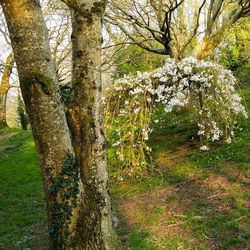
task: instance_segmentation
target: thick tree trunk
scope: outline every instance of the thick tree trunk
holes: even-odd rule
[[[13,58],[14,60],[12,53],[7,57],[6,62],[6,64],[2,77],[0,89],[0,129],[2,129],[8,127],[6,119],[6,106],[7,96],[8,92],[11,87],[9,80],[10,80],[10,74],[11,76],[14,61]]]
[[[212,53],[216,47],[220,42],[223,37],[223,36],[217,38],[219,39],[214,42],[213,42],[211,37],[209,35],[205,35],[205,37],[196,45],[191,54],[194,57],[200,60],[201,60],[207,57],[212,54]]]
[[[72,42],[73,58],[73,78],[72,76],[73,92],[71,98],[71,103],[68,112],[68,119],[72,134],[75,153],[79,163],[81,178],[85,192],[82,198],[82,209],[79,217],[75,236],[73,240],[77,245],[81,245],[83,249],[107,249],[116,250],[121,249],[120,243],[112,228],[110,199],[108,191],[107,156],[107,144],[104,136],[103,119],[102,93],[101,74],[101,54],[102,32],[102,17],[105,7],[106,1],[102,0],[94,0],[90,1],[82,0],[78,0],[67,3],[73,12]]]
[[[79,192],[79,181],[78,168],[75,159],[65,115],[63,102],[60,95],[55,71],[50,51],[47,31],[39,4],[39,0],[0,0],[7,23],[17,66],[22,93],[31,125],[43,178],[48,214],[48,223],[51,239],[51,248],[56,249],[64,249],[67,243],[73,229],[77,211],[77,195]]]
[[[110,201],[107,182],[108,178],[107,173],[106,144],[104,137],[101,110],[100,50],[101,40],[101,18],[104,7],[103,1],[81,1],[79,10],[75,1],[70,0],[74,12],[73,37],[74,50],[73,75],[73,81],[74,87],[69,119],[72,130],[75,150],[79,165],[76,161],[65,116],[63,103],[59,93],[58,85],[49,46],[48,36],[38,0],[0,0],[8,26],[19,76],[21,89],[32,129],[42,173],[48,213],[48,224],[50,232],[52,249],[106,249],[117,250],[121,248],[116,235],[113,230],[111,222]]]

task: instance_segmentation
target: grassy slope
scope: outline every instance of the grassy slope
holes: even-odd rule
[[[0,248],[6,249],[9,248],[14,249],[37,248],[39,246],[46,245],[47,239],[45,220],[45,203],[42,190],[42,183],[41,176],[31,132],[27,131],[23,132],[17,129],[9,129],[7,130],[1,131],[0,138],[0,214],[1,218],[0,237]]]
[[[198,148],[198,142],[187,142],[186,139],[196,128],[188,127],[184,117],[183,126],[168,126],[163,128],[157,127],[151,139],[150,143],[153,149],[156,164],[155,174],[139,182],[127,182],[119,183],[111,181],[111,188],[114,204],[114,210],[120,219],[117,231],[121,238],[133,249],[247,249],[249,236],[247,224],[249,217],[248,211],[250,194],[248,190],[249,180],[248,170],[249,154],[248,134],[246,128],[237,136],[237,140],[234,144],[220,146],[207,153],[201,154]],[[47,243],[45,203],[42,191],[42,182],[34,145],[30,131],[25,132],[15,129],[9,129],[0,132],[0,233],[0,249],[47,249]],[[250,107],[250,91],[244,91],[248,103]]]
[[[126,230],[132,234],[141,232],[144,237],[143,245],[147,241],[154,245],[145,247],[139,244],[143,241],[137,241],[134,245],[134,249],[246,249],[250,248],[249,239],[250,234],[249,227],[249,209],[250,205],[249,178],[249,123],[250,119],[242,122],[243,131],[237,134],[235,143],[227,145],[215,145],[210,152],[200,152],[198,140],[187,142],[187,138],[195,132],[195,127],[189,126],[188,116],[182,115],[183,122],[180,126],[170,125],[160,128],[158,123],[151,137],[150,144],[153,149],[156,164],[155,175],[151,176],[140,182],[115,184],[112,188],[112,194],[116,198],[117,210],[123,215],[122,220],[128,227],[124,227],[121,222],[121,234],[125,234]],[[250,107],[250,91],[246,90],[242,92],[247,102],[248,111]],[[163,123],[169,124],[168,116]]]

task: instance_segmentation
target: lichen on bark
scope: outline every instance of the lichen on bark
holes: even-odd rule
[[[108,1],[99,1],[101,2],[96,2],[94,3],[92,9],[91,7],[91,12],[94,13],[96,13],[102,15],[104,14],[105,9],[107,2]]]
[[[81,177],[85,192],[82,198],[83,202],[81,212],[79,216],[75,235],[73,240],[78,245],[82,245],[84,249],[102,249],[118,250],[123,248],[119,240],[112,227],[111,216],[111,207],[107,181],[108,179],[107,168],[106,141],[102,132],[103,130],[102,115],[102,94],[100,89],[102,89],[101,76],[101,65],[102,17],[106,3],[106,1],[97,0],[95,1],[77,0],[78,6],[81,6],[81,14],[73,9],[72,38],[73,66],[73,81],[78,83],[74,84],[68,114],[68,121],[72,134],[73,143],[76,156],[79,162]]]

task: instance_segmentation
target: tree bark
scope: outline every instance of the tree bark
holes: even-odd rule
[[[6,65],[3,72],[0,89],[0,129],[2,129],[8,127],[6,117],[6,106],[7,96],[8,92],[11,87],[10,82],[10,74],[11,76],[14,60],[12,52],[7,58],[6,61]]]
[[[104,136],[103,119],[102,93],[101,72],[101,54],[102,32],[102,17],[105,9],[106,1],[102,0],[94,0],[90,1],[82,0],[69,1],[68,5],[72,10],[73,14],[72,35],[73,67],[72,83],[73,87],[70,106],[68,112],[68,121],[71,129],[75,153],[79,163],[81,179],[84,187],[85,193],[82,197],[82,207],[77,226],[76,233],[74,239],[76,245],[82,245],[82,249],[110,249],[117,250],[122,248],[118,239],[112,227],[110,198],[108,191],[107,154],[107,144]]]
[[[68,244],[69,235],[74,228],[75,216],[77,208],[74,204],[77,202],[77,194],[80,192],[78,178],[78,168],[76,165],[68,127],[64,110],[64,106],[60,95],[55,71],[50,51],[47,30],[43,18],[40,6],[38,0],[0,0],[8,27],[18,71],[21,90],[31,125],[43,178],[44,190],[46,199],[48,219],[48,224],[50,235],[50,247],[53,249],[64,249]]]
[[[73,41],[73,95],[69,113],[69,119],[74,145],[73,149],[64,110],[64,106],[60,94],[54,66],[50,51],[47,31],[38,0],[0,0],[6,18],[18,71],[21,89],[27,111],[31,125],[43,178],[44,188],[47,206],[48,224],[50,235],[50,249],[106,249],[117,250],[122,248],[112,227],[111,218],[110,200],[108,191],[107,174],[106,143],[103,130],[101,99],[100,58],[101,32],[101,19],[105,5],[104,1],[79,1],[70,0],[74,20],[72,37]],[[76,153],[77,161],[74,155],[74,148]]]

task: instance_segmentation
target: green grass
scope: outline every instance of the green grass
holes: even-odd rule
[[[0,132],[1,140],[0,146],[2,147],[0,154],[0,213],[1,217],[0,240],[0,248],[22,249],[37,246],[37,241],[47,241],[47,235],[45,231],[46,224],[45,202],[43,194],[43,189],[40,170],[35,150],[33,139],[30,131],[22,131],[15,129],[8,129]]]
[[[46,221],[45,199],[44,198],[42,180],[34,143],[32,136],[31,131],[24,131],[17,129],[6,129],[0,131],[0,216],[1,220],[0,235],[0,249],[36,249],[40,247],[48,248],[48,237]],[[145,238],[148,234],[145,232],[140,232],[135,229],[127,231],[123,231],[123,233],[129,234],[129,246],[133,249],[155,249],[152,244],[148,243]],[[146,186],[154,187],[156,184],[147,182]],[[122,229],[117,233],[122,236]],[[145,183],[141,188],[143,190],[145,187]],[[150,222],[154,224],[154,218]]]
[[[153,245],[155,244],[149,243],[147,240],[148,235],[149,237],[149,233],[147,232],[141,232],[134,230],[130,235],[130,248],[134,250],[148,249],[149,250],[158,250],[159,248],[155,246]]]

